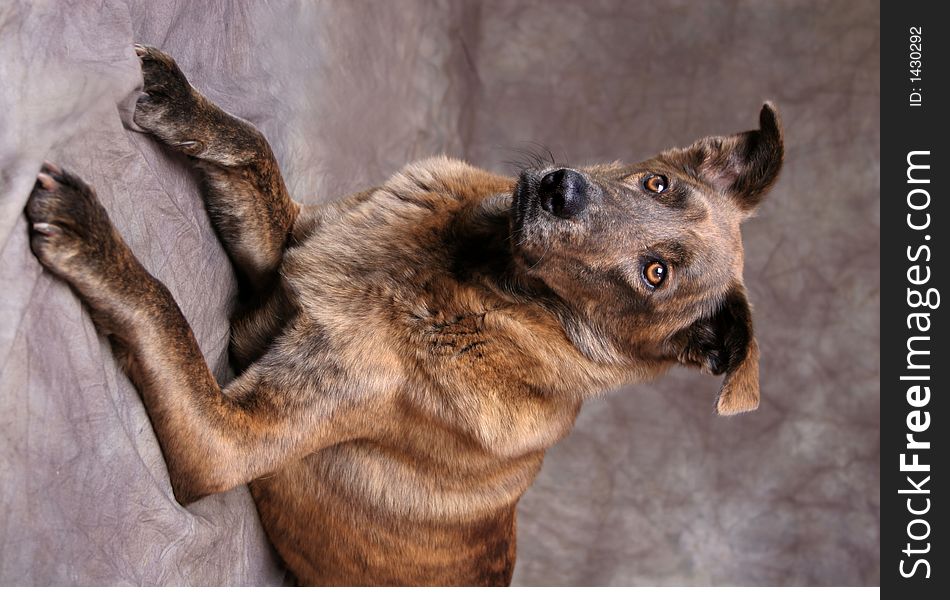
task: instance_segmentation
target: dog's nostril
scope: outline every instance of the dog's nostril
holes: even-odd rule
[[[547,196],[553,194],[560,185],[566,171],[565,169],[561,169],[549,173],[543,177],[540,183],[540,188],[539,190],[541,194]]]
[[[556,216],[563,218],[568,218],[578,214],[583,211],[587,204],[587,184],[583,175],[576,171],[569,169],[559,169],[544,176],[540,182],[539,191],[539,198],[543,209]]]

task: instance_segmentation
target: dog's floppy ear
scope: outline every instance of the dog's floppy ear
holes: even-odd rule
[[[699,320],[673,338],[678,360],[685,364],[695,365],[715,375],[726,374],[717,399],[716,409],[719,415],[730,415],[757,409],[759,402],[759,351],[752,331],[751,310],[742,285],[738,284],[732,288],[712,315]]]
[[[687,149],[688,162],[697,173],[715,187],[730,195],[743,210],[749,211],[756,207],[768,190],[776,180],[782,165],[784,154],[783,132],[778,112],[772,103],[765,103],[759,114],[759,129],[724,137],[711,137],[700,140]]]

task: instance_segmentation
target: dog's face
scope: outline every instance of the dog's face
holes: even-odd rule
[[[775,180],[782,164],[783,142],[777,112],[767,103],[760,113],[760,129],[725,137],[705,138],[685,149],[674,149],[637,164],[571,168],[553,167],[524,170],[515,191],[511,224],[514,253],[523,270],[542,281],[569,307],[568,333],[576,345],[593,359],[612,360],[622,357],[687,363],[726,377],[717,405],[722,415],[754,409],[758,403],[758,355],[742,278],[743,256],[740,227]]]

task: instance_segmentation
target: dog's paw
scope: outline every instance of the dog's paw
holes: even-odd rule
[[[190,84],[173,59],[168,55],[155,48],[136,44],[135,51],[140,60],[144,83],[143,94],[137,99],[133,120],[138,126],[154,135],[162,141],[188,154],[197,154],[204,145],[194,137],[195,127],[200,128],[201,105],[202,99]]]
[[[26,205],[25,212],[30,225],[30,242],[32,251],[43,265],[56,274],[68,280],[88,276],[102,261],[107,260],[116,243],[117,235],[105,210],[99,202],[93,189],[80,178],[52,164],[46,162],[38,175],[34,187]]]

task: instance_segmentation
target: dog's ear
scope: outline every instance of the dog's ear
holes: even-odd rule
[[[759,116],[759,129],[724,137],[711,137],[700,140],[686,150],[689,166],[701,177],[732,197],[745,212],[754,209],[776,180],[782,165],[784,154],[783,132],[778,112],[772,103],[764,103]]]
[[[759,402],[759,352],[752,328],[751,311],[743,286],[737,284],[730,291],[712,315],[699,320],[675,336],[674,343],[678,359],[681,363],[697,366],[715,375],[726,374],[715,405],[719,415],[730,415],[757,409]]]

